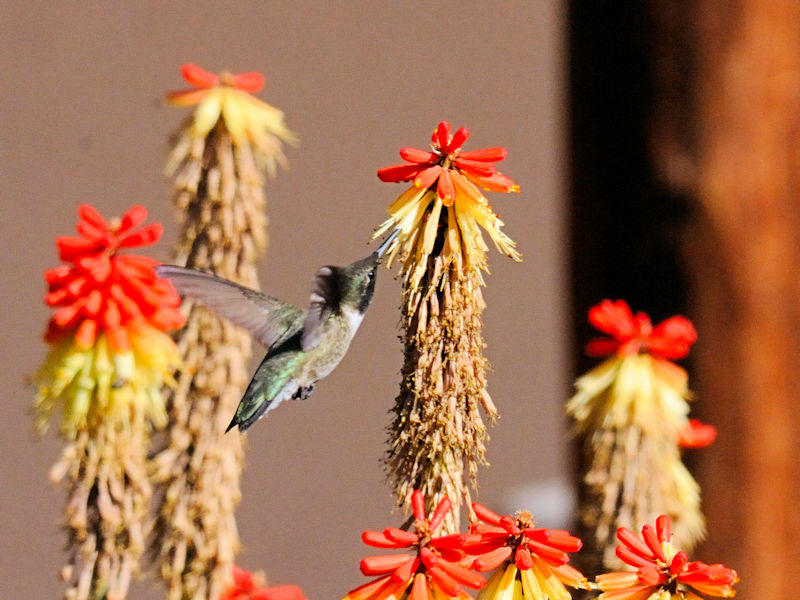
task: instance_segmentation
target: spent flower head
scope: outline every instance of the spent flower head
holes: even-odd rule
[[[370,556],[362,560],[360,567],[364,575],[378,578],[349,592],[344,600],[386,600],[393,599],[427,600],[431,598],[451,598],[468,599],[469,595],[461,588],[481,589],[486,583],[485,579],[471,569],[472,558],[464,550],[462,546],[467,536],[460,534],[436,536],[452,506],[448,496],[442,498],[429,518],[425,515],[425,501],[421,492],[417,489],[412,495],[412,504],[414,519],[414,531],[409,531],[391,527],[378,531],[365,531],[362,535],[363,542],[374,547],[392,549],[408,549],[407,553]]]
[[[641,538],[628,528],[618,528],[617,537],[621,543],[616,550],[617,557],[636,571],[618,571],[599,575],[596,579],[597,585],[602,592],[599,600],[644,600],[652,597],[661,600],[696,600],[708,597],[731,597],[735,595],[734,584],[739,581],[737,572],[720,564],[709,565],[699,561],[689,561],[686,553],[675,548],[672,543],[671,522],[667,515],[662,515],[657,518],[654,529],[650,524],[643,525]]]
[[[570,557],[568,553],[578,551],[582,545],[581,539],[570,535],[567,531],[538,528],[530,513],[521,511],[512,516],[507,515],[501,516],[481,504],[472,503],[473,510],[480,521],[473,524],[470,529],[472,534],[461,547],[475,557],[473,567],[481,572],[497,569],[477,598],[481,600],[505,599],[524,600],[569,600],[571,595],[567,588],[588,588],[586,578],[576,569],[569,565]]]

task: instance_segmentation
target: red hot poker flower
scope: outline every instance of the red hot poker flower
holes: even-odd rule
[[[45,277],[49,290],[44,301],[56,309],[49,323],[46,339],[52,342],[72,334],[81,348],[91,348],[99,332],[106,332],[114,350],[125,351],[129,348],[128,328],[144,322],[161,331],[180,327],[185,319],[179,310],[180,298],[168,281],[157,277],[153,268],[159,262],[143,256],[121,254],[124,249],[154,244],[162,235],[162,226],[156,222],[142,227],[148,213],[143,206],[134,206],[120,219],[109,223],[91,206],[82,204],[79,208],[78,237],[58,237],[57,242],[60,259],[73,265],[63,265],[46,271]]]
[[[306,600],[301,589],[293,585],[273,587],[268,588],[264,587],[260,577],[256,576],[251,572],[233,565],[233,582],[223,592],[217,600]]]
[[[501,161],[507,156],[507,149],[499,147],[464,152],[461,148],[470,135],[468,128],[461,127],[451,136],[451,125],[445,121],[441,121],[432,134],[432,151],[408,147],[401,148],[400,155],[408,164],[400,164],[378,169],[378,177],[385,182],[397,182],[413,180],[414,186],[421,189],[436,186],[438,195],[445,206],[452,206],[456,193],[456,188],[465,189],[464,178],[488,190],[504,192],[518,192],[519,188],[510,178],[498,172],[494,163]]]
[[[617,547],[616,554],[622,561],[635,568],[634,572],[613,572],[597,576],[598,587],[604,592],[599,596],[600,600],[629,600],[649,598],[654,594],[669,590],[672,598],[696,599],[703,596],[730,597],[735,595],[734,585],[738,580],[737,572],[720,564],[709,565],[699,561],[690,562],[685,552],[675,550],[672,544],[671,523],[668,515],[660,515],[656,521],[655,528],[649,525],[643,526],[641,538],[627,528],[620,528],[616,534],[622,545]]]
[[[451,507],[451,501],[446,497],[442,498],[429,519],[425,515],[423,494],[417,489],[412,496],[412,505],[414,517],[414,532],[390,527],[382,531],[364,531],[361,539],[368,545],[379,548],[410,549],[409,553],[371,556],[361,560],[361,572],[367,576],[378,576],[378,578],[349,592],[344,600],[379,600],[399,597],[410,587],[409,600],[428,600],[435,597],[470,599],[461,586],[478,590],[486,584],[485,579],[470,569],[471,559],[461,547],[467,536],[459,534],[436,537],[436,532],[441,526]]]
[[[194,64],[186,63],[181,66],[181,73],[185,80],[196,88],[167,93],[168,102],[178,106],[189,106],[197,104],[207,96],[210,90],[220,85],[251,93],[259,92],[263,87],[266,80],[262,74],[255,72],[250,72],[238,74],[223,72],[219,75],[211,73]]]
[[[576,552],[583,546],[580,539],[570,535],[567,531],[537,528],[529,512],[521,511],[512,516],[500,516],[481,504],[473,503],[471,507],[481,522],[475,523],[469,528],[472,534],[461,547],[474,557],[473,567],[478,571],[485,572],[506,565],[495,573],[482,595],[488,599],[506,597],[514,588],[516,579],[521,582],[524,600],[536,600],[547,596],[552,600],[569,599],[571,595],[565,586],[576,588],[587,588],[586,578],[577,570],[568,564],[570,560],[569,552]]]
[[[649,316],[643,312],[639,312],[634,315],[625,301],[604,300],[589,310],[589,321],[597,329],[612,336],[592,339],[587,345],[586,352],[591,356],[607,356],[615,353],[621,355],[646,352],[652,355],[668,359],[677,359],[688,355],[689,347],[697,340],[697,334],[691,322],[683,316],[674,316],[653,327]]]
[[[695,449],[705,447],[713,443],[717,435],[717,429],[712,425],[703,423],[696,419],[690,419],[688,423],[680,430],[678,440],[678,445],[683,448]]]

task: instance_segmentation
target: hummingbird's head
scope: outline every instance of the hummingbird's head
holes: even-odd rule
[[[341,292],[341,303],[355,307],[362,315],[366,311],[373,297],[378,267],[384,254],[392,245],[400,230],[398,228],[385,240],[377,250],[367,257],[352,264],[338,269],[339,288]]]

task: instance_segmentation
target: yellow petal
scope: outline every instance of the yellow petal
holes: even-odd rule
[[[532,569],[525,569],[520,571],[521,579],[525,593],[525,600],[547,600],[536,578]]]
[[[198,106],[194,114],[194,119],[192,127],[192,134],[197,137],[201,138],[205,138],[219,120],[222,106],[222,100],[221,89],[215,88],[209,92],[207,96]]]

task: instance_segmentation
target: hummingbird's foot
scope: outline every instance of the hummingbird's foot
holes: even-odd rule
[[[294,394],[293,393],[292,399],[299,400],[305,400],[311,396],[315,388],[315,384],[309,384],[309,385],[298,387]]]

